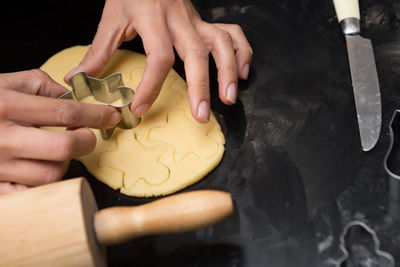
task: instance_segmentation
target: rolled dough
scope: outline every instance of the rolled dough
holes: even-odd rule
[[[215,117],[212,113],[208,123],[202,124],[195,121],[191,114],[188,100],[187,85],[184,81],[175,71],[171,70],[164,83],[160,94],[151,108],[142,118],[142,122],[138,127],[128,130],[117,129],[109,140],[105,141],[101,138],[98,130],[92,129],[97,138],[96,149],[91,153],[78,159],[85,165],[89,172],[101,181],[114,189],[119,189],[123,194],[140,197],[149,197],[169,194],[175,192],[196,182],[202,178],[218,165],[223,157],[225,138]],[[126,86],[136,89],[141,79],[145,65],[145,56],[128,50],[118,50],[103,72],[98,76],[102,78],[116,72],[121,72]],[[79,64],[88,49],[88,46],[76,46],[64,50],[51,57],[41,68],[51,76],[55,81],[68,87],[63,81],[63,76],[71,69]],[[86,99],[87,102],[95,103],[95,99]]]

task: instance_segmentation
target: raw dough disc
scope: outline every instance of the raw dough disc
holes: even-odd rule
[[[223,156],[225,139],[215,116],[211,114],[210,121],[205,124],[200,124],[193,119],[190,110],[187,91],[187,85],[175,71],[171,70],[156,101],[151,108],[142,118],[142,122],[138,127],[128,130],[117,129],[111,138],[105,142],[100,136],[100,132],[94,128],[93,131],[97,137],[97,144],[95,149],[91,154],[78,158],[96,178],[114,189],[119,189],[123,194],[140,197],[148,197],[169,194],[175,192],[196,182],[202,178],[218,165]],[[141,80],[145,65],[145,56],[128,50],[118,50],[111,61],[99,76],[103,78],[115,72],[121,72],[125,85],[135,89]],[[68,87],[63,81],[63,76],[80,62],[88,49],[88,46],[76,46],[64,50],[56,54],[42,65],[41,69],[49,74],[55,81]],[[87,102],[95,102],[90,98]]]

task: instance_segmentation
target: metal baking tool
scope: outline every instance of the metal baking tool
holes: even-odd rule
[[[63,99],[71,99],[79,101],[88,96],[93,95],[95,99],[117,109],[121,114],[122,119],[120,123],[114,127],[109,129],[100,129],[102,138],[106,140],[111,137],[116,127],[123,129],[130,129],[136,127],[141,122],[141,118],[137,118],[131,113],[130,108],[134,93],[133,89],[125,86],[124,87],[121,73],[115,73],[103,79],[99,79],[88,76],[85,72],[78,72],[72,76],[69,80],[72,90],[59,97]],[[115,104],[119,99],[122,103]]]
[[[395,262],[393,256],[386,252],[380,250],[380,243],[375,231],[371,229],[368,225],[360,221],[352,221],[345,226],[340,237],[340,248],[344,254],[336,263],[336,267],[345,266],[349,267],[364,266],[389,267],[395,267]]]
[[[337,16],[346,40],[350,67],[358,121],[362,147],[363,151],[368,151],[372,149],[378,141],[380,133],[382,116],[381,99],[379,84],[373,51],[371,41],[360,36],[360,17],[358,0],[333,0]]]
[[[400,110],[395,110],[389,124],[390,144],[386,155],[384,159],[384,170],[388,173],[389,177],[389,188],[391,199],[389,210],[390,214],[393,219],[400,221]]]

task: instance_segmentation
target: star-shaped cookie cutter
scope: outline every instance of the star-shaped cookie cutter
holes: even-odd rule
[[[103,79],[94,78],[89,76],[84,72],[77,72],[69,80],[72,90],[59,97],[63,99],[70,99],[80,101],[91,94],[97,100],[117,109],[121,114],[122,119],[120,123],[114,127],[109,129],[100,129],[102,138],[106,140],[110,138],[117,127],[124,129],[130,129],[136,127],[141,122],[141,118],[137,118],[131,113],[130,108],[134,94],[134,90],[128,87],[124,86],[121,73],[115,73]],[[120,99],[121,103],[114,103]]]

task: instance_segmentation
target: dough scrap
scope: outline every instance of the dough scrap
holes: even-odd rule
[[[121,193],[132,196],[145,197],[164,195],[175,192],[196,182],[202,178],[218,165],[223,156],[225,140],[215,116],[211,114],[209,123],[203,124],[198,123],[192,117],[188,100],[187,86],[183,79],[173,70],[171,70],[164,83],[160,94],[151,108],[142,118],[141,124],[137,128],[126,130],[116,129],[112,137],[106,141],[102,139],[98,130],[92,129],[96,136],[97,140],[96,148],[93,152],[78,159],[82,162],[91,174],[104,183],[114,189],[119,189]],[[118,50],[104,70],[98,77],[103,78],[115,72],[121,72],[125,85],[136,89],[141,79],[145,65],[145,56],[128,50]],[[63,81],[63,76],[80,62],[88,49],[88,46],[76,46],[64,50],[51,57],[40,69],[46,72],[57,82],[69,88]],[[83,101],[91,103],[99,103],[92,97],[88,97]]]

